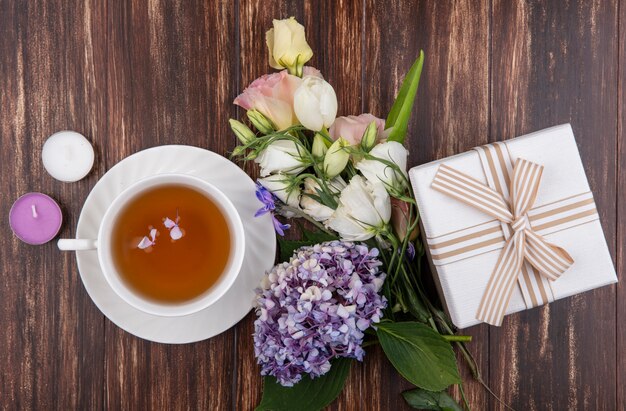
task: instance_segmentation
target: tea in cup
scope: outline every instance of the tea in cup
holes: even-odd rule
[[[223,193],[210,183],[192,176],[179,174],[164,174],[146,178],[132,185],[115,198],[104,214],[96,239],[62,239],[57,243],[61,250],[80,250],[97,249],[99,261],[105,278],[114,291],[131,306],[148,313],[163,316],[179,316],[191,314],[207,307],[223,296],[233,283],[242,265],[245,246],[243,226],[235,207]]]

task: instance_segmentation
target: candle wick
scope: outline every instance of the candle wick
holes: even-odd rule
[[[38,218],[38,214],[36,210],[36,206],[33,204],[31,206],[32,214],[33,218]]]

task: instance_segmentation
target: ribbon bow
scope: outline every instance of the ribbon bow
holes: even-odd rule
[[[571,256],[563,249],[546,241],[542,236],[533,231],[527,216],[536,198],[543,170],[543,166],[518,158],[513,169],[511,187],[510,206],[501,194],[479,181],[444,164],[440,166],[432,184],[432,188],[465,203],[494,217],[500,221],[510,225],[513,233],[507,240],[489,280],[477,313],[477,320],[500,326],[511,297],[513,288],[525,259],[534,266],[540,274],[553,281],[559,278],[574,262]]]

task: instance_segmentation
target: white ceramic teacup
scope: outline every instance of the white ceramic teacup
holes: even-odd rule
[[[146,178],[131,185],[116,197],[106,211],[100,225],[97,239],[60,239],[57,246],[62,250],[93,250],[97,249],[99,262],[105,278],[116,294],[133,307],[150,314],[162,316],[180,316],[187,315],[200,311],[220,299],[233,284],[240,270],[243,261],[245,246],[245,237],[242,223],[236,209],[229,199],[213,185],[199,178],[182,174],[161,174]],[[112,257],[111,237],[115,222],[120,212],[129,201],[144,191],[165,184],[173,184],[190,187],[202,193],[213,201],[219,207],[227,222],[230,231],[231,251],[226,267],[216,283],[199,296],[191,300],[175,304],[161,303],[145,298],[127,286],[116,269]]]

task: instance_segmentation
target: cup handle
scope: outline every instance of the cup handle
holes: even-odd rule
[[[97,249],[97,240],[91,239],[58,239],[57,245],[60,250],[69,251],[75,251],[90,250]]]

